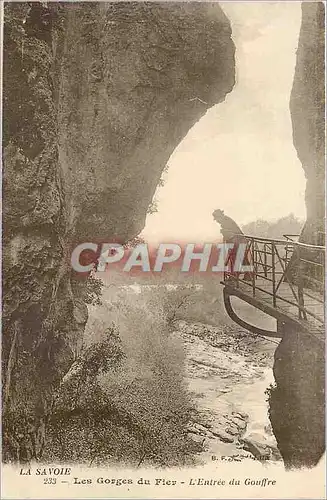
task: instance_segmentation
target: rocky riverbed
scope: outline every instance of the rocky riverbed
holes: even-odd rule
[[[188,432],[190,437],[197,445],[199,453],[198,458],[199,463],[206,463],[210,461],[228,461],[259,460],[264,463],[280,461],[281,459],[268,417],[268,407],[266,390],[273,381],[272,369],[274,352],[276,345],[268,340],[256,337],[244,330],[230,326],[219,327],[198,323],[180,321],[176,323],[174,333],[183,343],[186,354],[186,380],[198,410],[197,417],[189,425]]]

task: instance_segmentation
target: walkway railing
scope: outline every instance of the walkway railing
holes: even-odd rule
[[[240,288],[248,294],[258,298],[274,308],[282,310],[292,316],[296,315],[301,321],[310,319],[324,325],[324,291],[325,247],[301,243],[295,240],[296,235],[285,235],[286,239],[282,240],[256,237],[248,235],[239,235],[239,242],[246,243],[247,253],[247,259],[252,267],[252,272],[243,274],[234,272],[232,268],[224,274],[224,283],[236,288]]]

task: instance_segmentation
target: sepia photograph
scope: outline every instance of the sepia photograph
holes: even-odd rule
[[[326,494],[325,427],[325,1],[285,1],[14,1],[1,3],[2,133],[2,407],[2,499],[137,498],[324,499]]]

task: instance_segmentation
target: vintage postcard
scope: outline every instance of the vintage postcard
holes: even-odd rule
[[[2,297],[2,499],[180,498],[209,499],[325,499],[325,96],[325,2],[266,1],[8,1],[1,4],[2,40],[2,152],[3,156]]]

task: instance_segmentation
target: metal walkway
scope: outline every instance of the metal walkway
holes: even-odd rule
[[[318,339],[323,341],[325,333],[324,324],[324,303],[325,247],[300,243],[295,240],[295,236],[290,237],[285,235],[285,239],[278,240],[244,235],[239,235],[239,241],[246,245],[248,262],[252,267],[252,272],[243,274],[238,272],[233,272],[232,262],[227,262],[229,270],[224,273],[224,301],[227,312],[234,321],[243,327],[255,333],[272,337],[282,337],[285,328],[278,328],[284,325],[312,334]],[[277,331],[268,331],[260,329],[243,321],[232,308],[230,297],[235,296],[271,316],[277,319]]]

